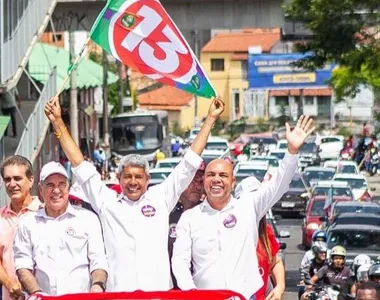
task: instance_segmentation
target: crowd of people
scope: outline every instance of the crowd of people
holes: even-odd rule
[[[59,295],[72,293],[118,291],[168,291],[174,287],[183,290],[201,289],[216,290],[230,290],[243,295],[245,299],[281,299],[285,288],[285,274],[284,267],[277,254],[279,245],[265,219],[266,213],[288,189],[298,165],[298,151],[313,130],[312,119],[302,116],[293,130],[287,125],[288,151],[278,169],[269,181],[261,184],[254,178],[247,178],[236,187],[232,164],[230,160],[217,159],[204,166],[200,155],[204,149],[211,129],[224,109],[224,102],[218,97],[213,100],[202,128],[181,161],[163,183],[147,188],[149,183],[149,165],[144,157],[134,154],[128,155],[120,160],[117,171],[121,192],[108,188],[94,165],[86,160],[79,148],[71,137],[62,119],[60,105],[57,98],[50,100],[45,107],[45,112],[53,127],[57,138],[71,166],[76,182],[71,188],[67,171],[59,162],[51,162],[42,167],[38,184],[40,199],[31,195],[34,179],[32,166],[26,158],[19,156],[11,156],[3,161],[0,170],[10,202],[0,213],[1,236],[0,241],[0,281],[3,285],[3,299],[19,299],[26,295]]]

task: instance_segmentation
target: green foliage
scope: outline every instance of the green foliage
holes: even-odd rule
[[[211,130],[211,134],[214,135],[219,135],[222,130],[224,129],[225,123],[225,122],[220,119],[219,120],[218,118],[214,124],[213,128]]]
[[[178,121],[173,121],[172,124],[171,132],[176,136],[182,137],[184,134],[184,130],[182,130]]]
[[[283,7],[288,18],[296,22],[304,23],[307,28],[312,31],[313,37],[310,41],[306,41],[296,44],[295,50],[303,53],[312,52],[312,56],[301,61],[297,65],[311,70],[324,67],[328,63],[335,62],[343,68],[335,72],[330,83],[336,91],[339,101],[349,96],[353,96],[357,91],[358,86],[362,84],[371,86],[380,87],[380,41],[376,36],[379,32],[380,13],[379,8],[379,0],[293,0]]]
[[[352,134],[351,133],[351,132],[349,127],[340,127],[338,131],[337,130],[337,135],[341,135],[347,137]]]

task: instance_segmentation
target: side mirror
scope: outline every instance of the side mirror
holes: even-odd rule
[[[290,233],[287,231],[280,231],[280,237],[283,238],[289,238],[290,237]]]
[[[285,243],[280,243],[280,248],[281,250],[285,250],[287,248],[287,244]]]
[[[327,218],[324,216],[323,216],[319,218],[319,221],[324,222],[325,222]]]

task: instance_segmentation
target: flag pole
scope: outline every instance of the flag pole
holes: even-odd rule
[[[59,89],[55,95],[54,98],[59,97],[59,96],[63,91],[72,73],[76,68],[76,67],[80,61],[89,42],[91,38],[90,39],[90,35],[86,40],[79,53],[74,62],[69,66],[67,74],[64,80]],[[40,138],[31,156],[30,160],[32,164],[33,164],[38,155],[39,154],[45,140],[48,131],[50,126],[50,122],[47,118],[46,120]]]

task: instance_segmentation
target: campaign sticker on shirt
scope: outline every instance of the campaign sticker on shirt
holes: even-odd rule
[[[236,225],[237,221],[236,217],[232,214],[230,214],[223,222],[224,226],[227,228],[232,228]]]
[[[155,215],[156,211],[156,210],[153,206],[149,205],[144,205],[146,206],[143,206],[141,210],[142,214],[146,217],[153,217]]]
[[[176,231],[176,226],[177,224],[175,223],[173,223],[169,225],[169,237],[174,238],[174,240],[177,236]]]
[[[68,227],[66,230],[66,233],[71,236],[75,235],[75,231],[72,227]]]

